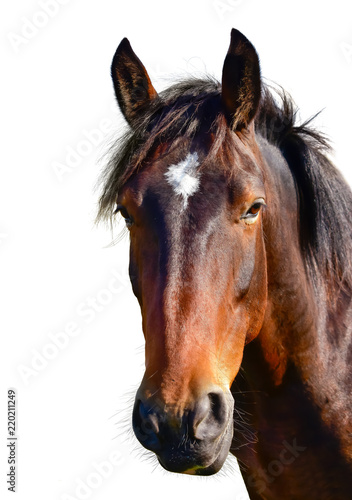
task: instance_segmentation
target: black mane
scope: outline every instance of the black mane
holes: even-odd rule
[[[296,183],[300,212],[299,224],[302,249],[309,263],[309,267],[314,278],[318,268],[322,278],[331,282],[341,289],[352,291],[352,221],[350,216],[352,209],[352,192],[341,174],[327,157],[330,147],[325,136],[312,128],[311,123],[317,114],[299,126],[297,122],[298,109],[289,94],[282,89],[276,91],[279,100],[277,104],[269,87],[264,87],[261,105],[256,120],[256,130],[270,142],[278,147],[286,160]]]
[[[278,147],[285,158],[296,182],[300,208],[300,229],[302,250],[311,269],[318,270],[323,279],[333,280],[338,286],[352,290],[352,217],[352,193],[342,176],[327,157],[329,146],[326,138],[311,127],[311,119],[300,125],[297,124],[297,109],[291,97],[282,88],[274,91],[263,84],[261,103],[255,119],[256,133],[264,137],[270,143]],[[212,150],[216,151],[226,139],[228,131],[223,115],[221,101],[221,85],[215,80],[208,77],[204,79],[190,79],[176,84],[159,94],[158,98],[146,109],[133,129],[129,129],[113,146],[110,159],[101,177],[102,192],[97,220],[111,219],[115,206],[117,194],[128,178],[139,169],[150,152],[162,142],[173,141],[179,137],[192,137],[201,130],[212,130],[215,137]]]

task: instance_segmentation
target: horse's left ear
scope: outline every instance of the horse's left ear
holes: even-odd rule
[[[259,59],[255,49],[246,37],[237,30],[232,29],[230,46],[224,62],[222,77],[222,98],[225,114],[233,130],[240,130],[248,126],[253,119],[257,110],[259,104],[261,93],[261,85]]]
[[[124,38],[121,42],[116,51],[111,66],[111,74],[113,81],[115,92],[119,106],[128,123],[133,126],[136,118],[142,113],[144,108],[158,95],[154,88],[147,72],[143,64],[133,51],[127,38]]]

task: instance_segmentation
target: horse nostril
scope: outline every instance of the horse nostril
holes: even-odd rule
[[[132,419],[134,432],[138,440],[147,448],[153,451],[157,449],[160,445],[158,437],[159,429],[158,416],[148,404],[139,399],[135,402]]]
[[[206,439],[214,439],[221,435],[227,423],[229,414],[228,407],[225,394],[222,392],[212,392],[203,397],[197,405],[194,412],[193,425],[194,434],[195,438],[203,440]]]
[[[218,423],[222,424],[226,420],[227,414],[226,402],[225,397],[223,393],[209,393],[208,396],[210,401],[211,409],[213,416]]]
[[[148,428],[151,431],[157,433],[159,432],[159,427],[158,418],[152,407],[150,407],[139,400],[139,413],[143,423],[144,427]]]

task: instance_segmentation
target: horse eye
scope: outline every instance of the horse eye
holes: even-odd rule
[[[133,220],[124,206],[120,205],[118,205],[114,213],[120,213],[121,215],[124,219],[127,227],[130,228],[133,224]]]
[[[263,199],[260,199],[255,202],[249,209],[240,219],[244,219],[245,223],[248,224],[253,224],[256,220],[260,211],[260,210],[265,204]]]
[[[247,214],[256,215],[258,214],[262,205],[259,203],[255,203],[249,210]]]

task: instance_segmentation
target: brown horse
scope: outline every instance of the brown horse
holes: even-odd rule
[[[290,97],[282,90],[275,93],[262,83],[257,53],[251,43],[237,30],[232,30],[230,47],[224,62],[221,85],[211,78],[187,80],[157,94],[144,67],[125,38],[118,47],[112,63],[112,76],[118,104],[130,128],[116,147],[103,177],[103,187],[98,218],[111,218],[116,211],[122,214],[130,231],[130,274],[133,290],[141,307],[145,345],[145,374],[135,399],[133,426],[136,436],[144,447],[155,452],[161,465],[169,471],[210,476],[220,470],[230,450],[237,458],[251,499],[352,499],[352,334],[352,252],[352,193],[341,176],[326,156],[327,141],[306,122],[299,126],[295,123],[296,109]]]

